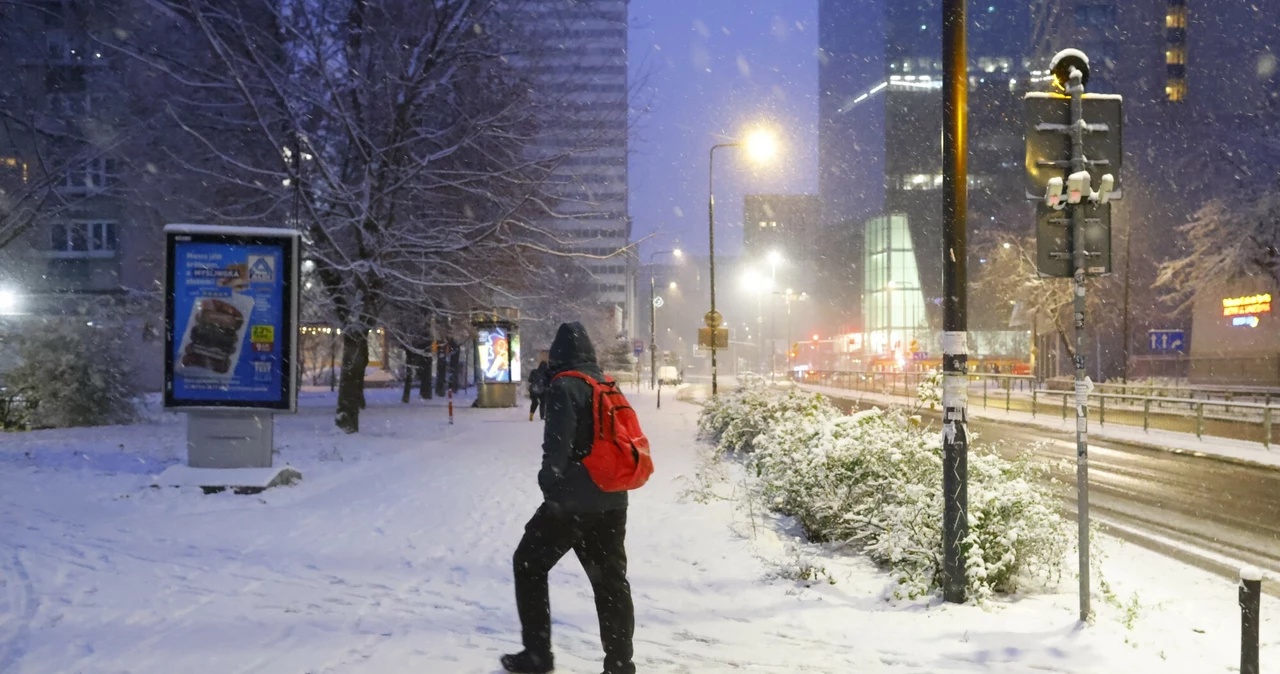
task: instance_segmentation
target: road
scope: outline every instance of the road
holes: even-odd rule
[[[1280,578],[1280,470],[1229,463],[1215,459],[1149,449],[1100,438],[1090,438],[1090,497],[1092,517],[1110,534],[1233,580],[1237,579],[1241,564],[1250,564],[1265,570],[1271,578]],[[1036,443],[1043,443],[1042,458],[1053,466],[1056,477],[1069,484],[1064,505],[1069,517],[1075,520],[1075,434],[982,420],[970,424],[983,444],[994,444],[1005,456],[1013,456]],[[831,400],[848,411],[857,404],[854,398]],[[1280,597],[1278,583],[1267,583],[1267,593]]]

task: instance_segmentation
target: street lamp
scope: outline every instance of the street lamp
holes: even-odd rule
[[[651,314],[650,329],[651,379],[651,388],[656,388],[656,311],[658,307],[656,292],[656,281],[653,266],[653,261],[656,256],[668,254],[679,260],[683,255],[682,249],[676,248],[668,250],[652,252],[649,256],[649,263],[651,275],[650,282],[650,310]],[[669,286],[673,289],[677,286],[673,280]]]
[[[768,366],[770,370],[770,378],[772,382],[775,378],[774,372],[776,369],[775,363],[776,349],[776,303],[771,299],[771,319]],[[776,275],[777,267],[785,261],[783,256],[778,250],[774,250],[769,253],[768,258],[771,269],[771,286],[776,287],[777,282]]]
[[[710,309],[704,318],[704,322],[711,332],[712,397],[718,394],[718,370],[716,340],[716,333],[720,328],[723,319],[716,310],[715,275],[714,215],[715,211],[714,188],[714,163],[715,151],[720,148],[746,146],[751,157],[757,161],[767,161],[776,151],[777,144],[772,134],[765,130],[758,129],[747,136],[746,140],[712,145],[709,154],[709,202],[709,263]]]
[[[17,292],[4,288],[0,288],[0,315],[11,314],[17,313],[19,305],[19,298]]]
[[[787,349],[788,371],[793,371],[794,367],[793,357],[791,347],[792,342],[791,319],[791,305],[792,301],[804,301],[808,299],[808,294],[804,292],[796,293],[790,287],[783,292],[774,291],[773,295],[782,295],[786,303],[787,311]]]
[[[758,274],[753,270],[748,270],[743,277],[743,284],[746,289],[755,293],[757,298],[757,317],[756,321],[757,329],[756,341],[757,352],[762,367],[764,358],[763,343],[764,336],[763,323],[762,298],[764,293],[771,292],[773,285],[772,280],[768,277]]]

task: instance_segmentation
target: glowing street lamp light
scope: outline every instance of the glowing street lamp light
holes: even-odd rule
[[[17,313],[19,305],[19,298],[17,293],[9,289],[0,288],[0,315],[11,314]]]
[[[765,129],[757,129],[748,135],[744,143],[750,156],[754,161],[761,162],[767,161],[773,158],[777,151],[777,141],[774,135]]]

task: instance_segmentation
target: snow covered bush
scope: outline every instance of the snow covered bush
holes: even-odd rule
[[[875,409],[844,416],[820,398],[807,407],[767,389],[735,392],[743,400],[723,400],[703,413],[704,429],[723,428],[720,448],[750,447],[747,465],[759,480],[760,495],[769,507],[795,518],[811,540],[855,547],[897,575],[899,596],[916,597],[936,591],[942,583],[942,451],[940,434],[916,424],[902,412]],[[1011,462],[991,452],[973,448],[969,464],[969,534],[964,543],[971,599],[979,602],[994,594],[1017,592],[1020,582],[1037,577],[1056,581],[1069,544],[1066,528],[1057,513],[1058,501],[1043,478],[1043,469],[1027,457]],[[749,419],[729,418],[745,414]]]
[[[2,347],[16,354],[19,364],[4,374],[3,383],[6,388],[38,403],[31,415],[31,425],[39,427],[68,427],[128,423],[136,418],[135,390],[125,353],[124,337],[127,333],[124,324],[76,318],[58,319],[32,319],[8,328],[0,339]]]
[[[820,395],[792,389],[784,393],[778,391],[762,375],[750,374],[740,378],[740,386],[709,401],[704,408],[699,424],[700,437],[712,440],[720,451],[728,453],[753,452],[755,439],[778,423],[792,418],[820,420],[840,414]]]
[[[940,370],[931,370],[919,383],[916,392],[916,397],[920,404],[929,407],[932,411],[941,405],[943,375]]]

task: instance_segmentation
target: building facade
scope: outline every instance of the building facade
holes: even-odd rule
[[[523,9],[522,28],[534,46],[526,57],[547,114],[547,126],[542,130],[539,151],[556,160],[556,168],[550,180],[550,203],[541,224],[560,240],[564,251],[582,255],[581,263],[592,279],[590,286],[597,301],[608,306],[621,336],[634,335],[637,327],[634,307],[636,260],[628,251],[632,227],[628,211],[627,134],[629,95],[627,70],[628,0],[555,1],[527,4]]]
[[[104,51],[89,36],[91,14],[73,0],[51,0],[15,4],[0,9],[0,78],[7,83],[0,93],[0,106],[12,122],[0,128],[0,292],[8,298],[0,310],[14,320],[80,319],[92,327],[95,317],[110,317],[125,334],[122,338],[139,385],[148,390],[160,390],[162,330],[158,311],[142,300],[159,279],[163,260],[159,227],[126,197],[124,159],[128,153],[124,133],[127,111],[117,95],[126,73],[120,58]]]
[[[827,238],[847,241],[844,250],[851,259],[828,264],[828,277],[848,275],[852,305],[833,313],[860,328],[887,315],[909,315],[936,329],[941,319],[942,114],[941,7],[937,0],[838,2],[820,1],[820,196]],[[1024,211],[1021,186],[1022,138],[1019,114],[1022,96],[1030,85],[1030,13],[1025,3],[996,0],[970,9],[970,135],[969,174],[971,227],[987,229],[1013,228]],[[901,282],[868,266],[886,252],[878,243],[892,239],[896,257],[910,249],[915,276],[911,291],[883,284]],[[875,232],[894,231],[888,239]]]
[[[775,195],[753,194],[744,196],[743,257],[765,260],[775,253],[789,264],[814,265],[820,254],[818,234],[820,230],[821,207],[818,195]]]
[[[1090,351],[1102,355],[1101,376],[1123,372],[1122,353],[1141,354],[1147,329],[1190,328],[1187,316],[1173,316],[1151,288],[1159,262],[1179,253],[1175,229],[1211,198],[1276,184],[1280,144],[1268,139],[1279,125],[1280,0],[1197,3],[1192,0],[1078,0],[1028,3],[994,0],[969,7],[969,232],[972,240],[989,235],[1029,236],[1034,232],[1031,208],[1023,197],[1023,93],[1050,87],[1044,68],[1052,54],[1065,47],[1079,47],[1091,56],[1090,91],[1125,95],[1123,200],[1113,205],[1113,268],[1124,280],[1103,290],[1119,304],[1123,286],[1131,298],[1128,322],[1112,316],[1090,322]],[[824,0],[820,2],[820,188],[824,228],[851,231],[850,262],[829,274],[853,274],[857,304],[847,311],[864,323],[872,319],[868,297],[888,298],[888,288],[865,285],[883,277],[866,268],[876,251],[865,248],[872,225],[903,216],[915,256],[927,322],[935,331],[940,321],[941,269],[941,3],[937,0],[839,2]],[[972,329],[1007,329],[1008,311],[992,305],[971,318]],[[1132,236],[1132,266],[1123,251]],[[981,261],[970,260],[971,280]],[[971,306],[985,299],[970,293]],[[903,309],[918,300],[902,297]]]

